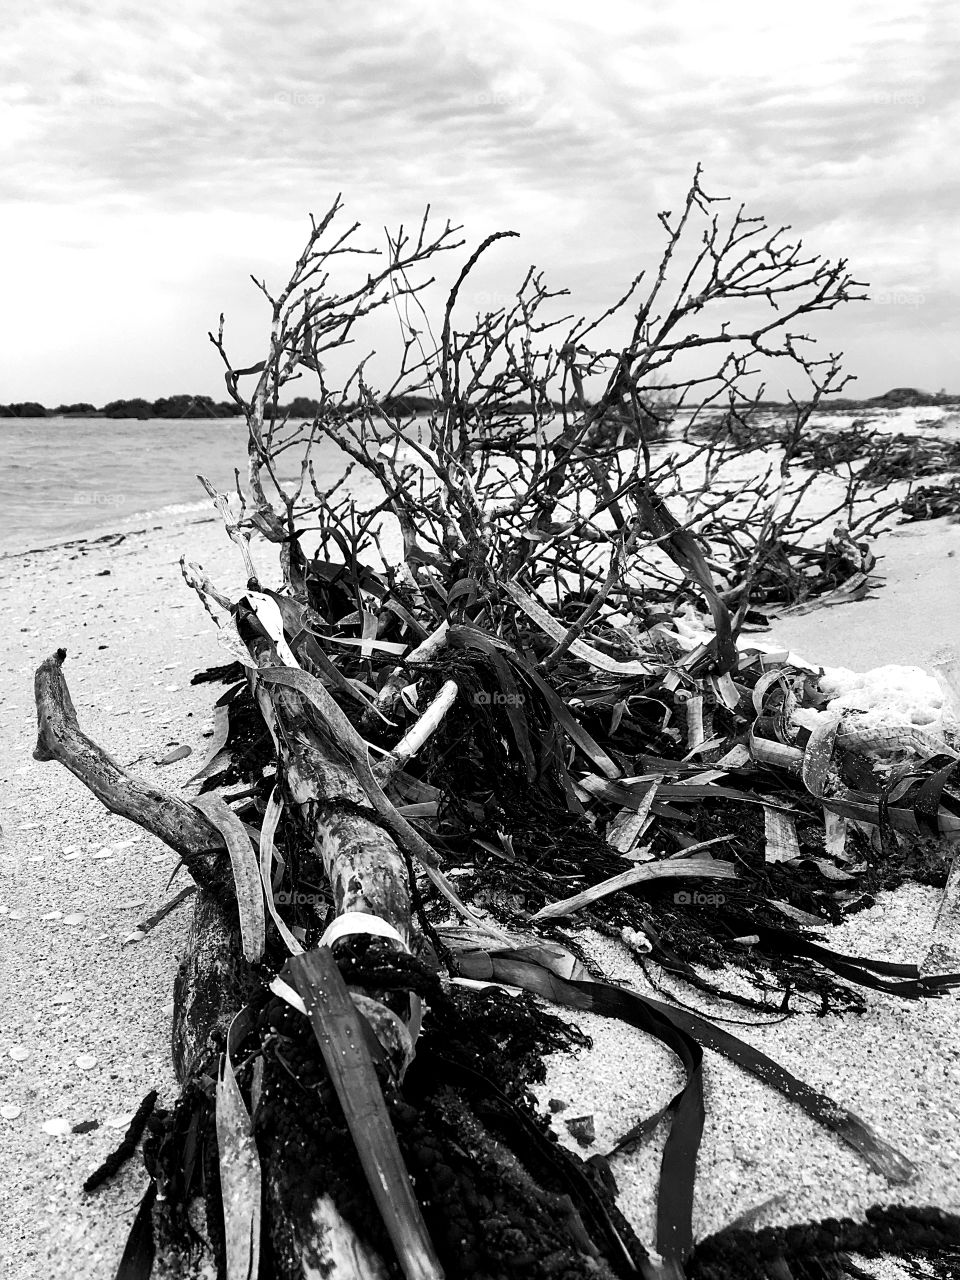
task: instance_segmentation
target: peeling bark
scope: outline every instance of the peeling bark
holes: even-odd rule
[[[182,1087],[193,1074],[219,1055],[230,1023],[244,1001],[245,964],[238,925],[214,898],[202,891],[197,897],[187,948],[174,981],[174,1013],[171,1044],[174,1069]]]

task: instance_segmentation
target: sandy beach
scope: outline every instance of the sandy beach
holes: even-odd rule
[[[190,686],[194,672],[228,659],[217,643],[215,628],[179,575],[180,554],[199,562],[226,589],[243,584],[242,563],[218,521],[193,519],[127,533],[121,541],[81,542],[5,559],[0,595],[10,637],[0,676],[3,794],[0,867],[0,1117],[4,1170],[0,1200],[0,1252],[4,1277],[73,1276],[98,1280],[113,1276],[146,1178],[138,1157],[95,1196],[83,1196],[80,1183],[122,1136],[124,1123],[152,1087],[167,1106],[176,1095],[168,1048],[173,979],[190,909],[178,911],[138,945],[121,945],[136,920],[161,904],[177,857],[157,840],[111,815],[62,766],[34,762],[33,672],[60,645],[69,652],[65,672],[82,727],[121,762],[168,789],[180,787],[199,765],[216,695],[210,685]],[[871,992],[860,1018],[804,1014],[767,1028],[743,1025],[730,1028],[853,1110],[914,1161],[921,1172],[912,1186],[890,1187],[836,1140],[756,1081],[708,1052],[704,1070],[707,1119],[693,1216],[698,1239],[775,1195],[759,1222],[784,1223],[860,1211],[874,1203],[923,1203],[960,1211],[960,1004],[957,997],[914,1003]],[[886,584],[869,600],[782,620],[770,636],[815,663],[864,669],[889,663],[928,665],[932,654],[960,634],[960,524],[937,521],[901,527],[876,544]],[[675,1090],[680,1078],[670,1055],[639,1033],[596,1017],[577,1019],[595,1041],[591,1054],[554,1061],[543,1096],[595,1114],[597,1150],[606,1150],[635,1120],[657,1109]],[[831,932],[829,946],[851,953],[912,963],[924,954],[939,896],[936,890],[909,885]],[[653,1195],[663,1131],[635,1155],[615,1162],[621,1206],[643,1239],[652,1240]],[[609,976],[630,977],[643,992],[643,975],[611,943],[589,940]],[[164,767],[154,759],[183,743],[193,755]],[[672,987],[686,1005],[707,1008],[689,988]],[[59,1119],[65,1135],[50,1134],[43,1126]],[[739,1019],[740,1012],[716,1005],[712,1012]]]

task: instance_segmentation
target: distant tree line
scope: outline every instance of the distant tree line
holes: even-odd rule
[[[85,402],[63,404],[51,409],[37,402],[0,404],[0,418],[40,418],[56,416],[149,419],[223,418],[240,416],[240,410],[231,401],[216,401],[205,395],[176,395],[151,401],[142,398],[122,399],[111,401],[100,407]],[[402,395],[384,399],[383,409],[392,415],[408,416],[415,413],[426,413],[436,408],[437,402],[433,397],[418,395]],[[312,418],[320,409],[320,401],[307,397],[297,397],[278,406],[279,415],[294,418]],[[264,417],[274,417],[274,406],[266,405]]]
[[[231,402],[218,402],[207,396],[183,394],[151,401],[141,398],[113,400],[100,407],[88,402],[63,404],[50,408],[36,402],[0,404],[0,418],[40,418],[57,416],[150,419],[218,418],[239,416],[239,409]]]
[[[113,400],[101,407],[85,402],[47,407],[37,402],[0,403],[0,418],[34,419],[58,416],[180,420],[193,418],[202,419],[239,417],[241,412],[231,401],[215,401],[209,396],[183,394],[151,401],[141,398]],[[958,397],[942,391],[934,395],[914,388],[896,388],[882,395],[868,400],[854,400],[838,397],[820,405],[821,411],[882,407],[927,406],[956,403]],[[383,399],[383,411],[395,418],[435,411],[439,404],[435,398],[421,395],[401,395]],[[307,397],[297,397],[277,407],[281,416],[310,419],[321,410],[320,402]],[[522,414],[525,410],[521,403],[500,405],[500,411],[513,409]],[[787,404],[765,401],[767,408],[789,408]],[[264,417],[270,419],[275,416],[273,406],[266,405]],[[582,407],[588,408],[591,402],[584,398]],[[343,407],[348,413],[352,406],[348,404]]]

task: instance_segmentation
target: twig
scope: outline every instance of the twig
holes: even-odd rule
[[[437,729],[457,698],[459,688],[454,680],[447,680],[418,720],[382,761],[374,768],[374,773],[382,787],[386,787],[399,769],[423,747],[430,737]]]

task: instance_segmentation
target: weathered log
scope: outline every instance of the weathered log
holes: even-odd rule
[[[367,796],[351,768],[323,740],[305,714],[302,695],[280,685],[265,686],[252,672],[255,698],[267,723],[276,725],[276,737],[286,791],[306,830],[313,833],[315,847],[330,882],[337,914],[356,912],[377,916],[393,927],[407,946],[411,940],[411,907],[407,866],[393,839],[381,826],[364,815],[369,808]],[[281,665],[276,646],[252,615],[239,621],[245,643],[260,667]]]
[[[182,798],[136,778],[79,728],[78,719],[62,670],[67,652],[61,648],[38,667],[34,680],[38,723],[38,742],[33,754],[37,761],[57,760],[84,783],[110,811],[126,818],[154,834],[180,855],[186,868],[198,885],[222,898],[225,879],[230,880],[229,861],[222,836],[207,818]]]
[[[316,1200],[307,1220],[299,1221],[287,1215],[285,1201],[279,1196],[282,1188],[277,1180],[268,1180],[266,1191],[269,1205],[273,1208],[275,1224],[274,1231],[276,1240],[287,1246],[276,1249],[282,1259],[285,1253],[296,1259],[303,1280],[386,1280],[388,1269],[384,1261],[353,1229],[342,1216],[330,1196],[323,1196]]]
[[[60,759],[112,810],[152,830],[179,852],[209,861],[213,889],[198,893],[188,945],[177,975],[172,1049],[177,1076],[188,1098],[198,1098],[209,1141],[209,1110],[191,1086],[216,1076],[231,1020],[247,1002],[259,979],[245,959],[234,905],[224,900],[233,885],[223,841],[203,815],[182,800],[139,783],[80,731],[61,670],[64,654],[59,653],[37,673],[38,759]],[[331,948],[375,918],[399,954],[413,942],[408,862],[369,806],[369,797],[347,758],[295,689],[261,681],[251,668],[253,690],[277,746],[282,786],[329,878],[342,929],[330,932]],[[293,1110],[286,1133],[274,1132],[270,1123],[257,1131],[271,1272],[281,1280],[334,1276],[355,1280],[381,1280],[391,1268],[342,1216],[331,1194],[311,1181],[317,1155],[302,1139],[296,1152],[297,1120]],[[157,1277],[215,1277],[223,1229],[218,1220],[207,1219],[207,1202],[195,1194],[184,1207],[196,1236],[188,1247],[170,1203],[158,1202],[156,1213]],[[408,1007],[408,1031],[377,991],[356,991],[353,998],[400,1074],[409,1057],[418,1022],[415,996]],[[258,666],[278,667],[283,650],[240,605],[240,634]],[[268,1054],[264,1059],[264,1090],[284,1068]],[[489,1150],[509,1169],[512,1157],[494,1144]],[[596,1254],[584,1236],[583,1256]],[[594,1268],[606,1275],[605,1265],[594,1257]],[[569,1234],[583,1236],[577,1221]]]
[[[152,832],[178,853],[200,887],[185,953],[175,980],[171,1046],[175,1073],[183,1090],[197,1073],[213,1073],[229,1026],[249,990],[250,970],[244,958],[235,907],[231,909],[229,860],[222,836],[203,814],[181,798],[137,779],[80,729],[62,668],[67,653],[62,649],[42,663],[34,677],[39,730],[35,759],[58,761],[79,778],[108,809]],[[374,1280],[387,1273],[383,1263],[344,1220],[328,1195],[320,1198],[304,1221],[285,1220],[283,1206],[296,1202],[286,1185],[288,1175],[281,1160],[273,1160],[264,1168],[265,1194],[278,1216],[274,1231],[290,1243],[290,1277],[344,1276],[345,1280]],[[206,1219],[206,1206],[199,1196],[184,1207],[197,1239],[188,1250],[162,1204],[154,1209],[156,1244],[155,1276],[183,1279],[217,1276],[216,1250]],[[334,865],[338,838],[357,859],[361,874],[354,881],[346,870],[336,879],[335,894],[346,910],[371,910],[371,903],[362,885],[381,882],[375,868],[384,851],[349,814],[339,814],[324,838]],[[392,919],[409,934],[409,898],[402,893],[393,901]],[[406,868],[394,847],[393,853],[401,885],[406,885]],[[384,1008],[392,1040],[396,1044],[396,1016]]]
[[[172,1044],[175,1069],[182,1090],[198,1072],[214,1076],[230,1024],[250,993],[250,967],[244,959],[239,927],[210,895],[199,893],[186,949],[175,980]],[[261,1152],[264,1196],[270,1227],[277,1280],[317,1280],[333,1276],[347,1280],[379,1280],[388,1273],[385,1264],[344,1219],[329,1195],[320,1195],[305,1214],[297,1176],[281,1145],[274,1147],[268,1134],[257,1139]],[[187,1251],[164,1206],[155,1211],[157,1259],[156,1274],[161,1280],[217,1276],[216,1249],[207,1221],[205,1201],[194,1195],[185,1210],[198,1238]]]
[[[174,1006],[171,1041],[174,1070],[182,1091],[200,1074],[216,1076],[217,1064],[231,1022],[244,1003],[248,974],[237,920],[211,895],[202,891],[197,894],[190,931],[174,982]],[[155,1261],[154,1276],[159,1280],[207,1280],[218,1275],[217,1252],[207,1220],[206,1201],[195,1194],[185,1206],[170,1205],[160,1198],[154,1210]],[[196,1237],[188,1249],[174,1218],[180,1209],[184,1210]]]
[[[195,1072],[215,1065],[231,1021],[244,1002],[246,969],[238,924],[211,895],[201,892],[197,896],[189,938],[174,981],[174,1010],[171,1047],[174,1067],[179,1082],[183,1087]]]

